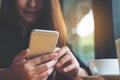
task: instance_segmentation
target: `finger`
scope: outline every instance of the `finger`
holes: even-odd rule
[[[29,49],[25,49],[27,50],[24,50],[19,54],[15,57],[14,62],[18,61],[16,62],[21,61],[22,61],[27,57],[29,53]]]
[[[35,67],[35,68],[36,73],[40,73],[39,74],[44,72],[51,68],[56,64],[57,60],[53,60],[48,62],[47,62]]]
[[[66,46],[65,46],[58,51],[59,58],[66,54],[67,52],[68,54],[69,48]]]
[[[64,46],[63,48],[58,51],[59,58],[60,58],[66,54],[70,54],[72,58],[76,61],[76,58],[75,57],[67,46]]]
[[[61,49],[58,47],[56,47],[54,51],[55,52]]]
[[[46,78],[47,77],[53,72],[54,68],[50,68],[50,69],[40,74],[38,74],[39,79],[41,80]]]
[[[69,61],[72,61],[72,59],[70,55],[68,54],[67,54],[63,57],[62,57],[56,65],[58,67],[60,67]]]
[[[69,65],[63,69],[64,72],[68,72],[76,68],[75,64],[70,64],[72,65]]]
[[[50,53],[52,54],[43,55],[29,60],[29,63],[34,66],[38,65],[47,61],[54,59],[58,57],[58,54],[54,53]]]

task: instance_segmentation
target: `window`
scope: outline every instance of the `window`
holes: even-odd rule
[[[92,5],[92,1],[90,0],[64,0],[62,1],[63,7],[63,12],[65,21],[67,26],[68,34],[68,42],[72,45],[72,49],[76,56],[81,60],[87,65],[88,65],[89,60],[94,59],[94,22],[93,13],[91,5]]]

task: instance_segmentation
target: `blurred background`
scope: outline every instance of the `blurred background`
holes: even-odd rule
[[[94,21],[92,7],[92,1],[90,0],[62,0],[62,6],[64,18],[67,26],[68,34],[68,40],[69,44],[73,45],[72,46],[72,50],[77,57],[81,60],[87,65],[88,65],[89,60],[94,59]]]
[[[116,48],[115,41],[116,39],[120,38],[120,4],[119,6],[120,0],[59,0],[61,1],[62,9],[66,25],[67,25],[68,35],[68,41],[72,46],[72,50],[79,59],[84,62],[87,66],[89,65],[89,61],[93,59],[98,59],[113,58],[117,58]]]

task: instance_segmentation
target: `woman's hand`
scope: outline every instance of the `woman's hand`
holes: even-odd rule
[[[67,48],[66,46],[62,48],[57,51],[58,55],[59,55],[59,59],[56,65],[56,69],[61,73],[64,74],[70,78],[75,79],[77,77],[82,76],[86,76],[87,74],[85,70],[81,68],[80,67],[78,62],[68,47]]]
[[[52,73],[53,69],[53,67],[56,63],[57,61],[58,60],[54,59],[58,57],[58,55],[54,53],[40,56],[29,60],[25,60],[25,59],[28,55],[29,53],[29,49],[25,49],[27,50],[22,51],[19,55],[14,58],[16,59],[14,59],[12,64],[11,67],[6,70],[6,74],[8,75],[10,79],[8,80],[47,80],[48,76]]]

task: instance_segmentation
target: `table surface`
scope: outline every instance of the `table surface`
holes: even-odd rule
[[[120,75],[105,75],[103,76],[92,76],[82,77],[82,79],[80,78],[74,79],[77,80],[120,80]]]

